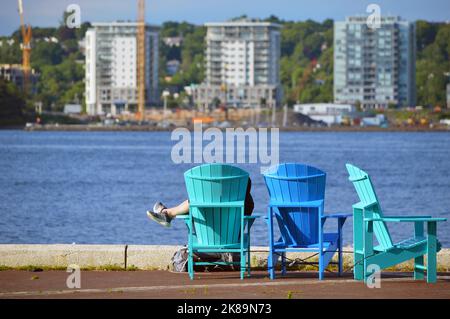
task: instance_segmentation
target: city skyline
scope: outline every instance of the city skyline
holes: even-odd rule
[[[202,24],[213,21],[222,21],[242,15],[246,15],[253,18],[264,18],[274,15],[284,20],[292,20],[297,21],[310,19],[318,21],[322,21],[326,19],[341,20],[348,16],[361,15],[367,14],[366,9],[369,4],[374,3],[380,6],[382,15],[401,15],[405,20],[412,21],[423,19],[428,21],[445,22],[450,21],[450,3],[446,0],[431,0],[426,2],[417,0],[408,1],[402,0],[393,2],[388,0],[369,1],[365,0],[355,2],[351,0],[334,1],[330,0],[318,2],[309,0],[281,0],[276,7],[270,0],[260,0],[256,6],[254,1],[247,1],[243,3],[237,0],[219,1],[198,0],[194,1],[172,0],[148,0],[146,8],[146,19],[148,23],[160,24],[166,21],[185,21],[196,24]],[[133,1],[127,3],[116,0],[110,0],[105,7],[105,1],[71,0],[54,1],[50,0],[42,0],[38,2],[24,1],[25,21],[36,27],[49,27],[58,25],[61,21],[63,12],[69,4],[74,3],[81,6],[81,22],[128,20],[136,20],[137,3]],[[17,12],[17,2],[2,0],[0,16],[0,36],[7,36],[19,28],[19,16]]]

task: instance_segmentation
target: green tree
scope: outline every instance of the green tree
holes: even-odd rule
[[[25,122],[24,109],[25,111],[26,104],[25,100],[18,88],[12,83],[4,80],[0,78],[0,126],[14,126],[23,125]]]
[[[163,54],[162,61],[160,79],[161,86],[177,86],[180,92],[183,88],[183,87],[192,83],[201,83],[204,79],[204,52],[205,48],[204,44],[206,33],[206,28],[202,26],[196,26],[185,23],[177,24],[172,22],[167,24],[163,24],[163,28],[162,33],[172,35],[182,35],[184,37],[181,48],[168,48],[163,44],[162,49]],[[175,74],[170,82],[166,83],[165,78],[165,61],[171,59],[174,58],[181,61],[180,69],[177,74]],[[165,25],[170,31],[164,30]]]
[[[417,31],[417,45],[418,51],[416,65],[416,76],[417,98],[419,105],[430,106],[442,106],[446,104],[446,85],[449,81],[448,74],[450,71],[450,25],[441,23],[431,23],[424,21],[418,21],[416,27]]]
[[[419,53],[426,47],[434,42],[437,32],[439,28],[439,24],[427,22],[427,21],[420,20],[416,22],[416,33],[417,49]]]
[[[44,108],[49,109],[53,104],[55,110],[61,111],[66,103],[74,102],[77,99],[84,103],[83,94],[84,96],[84,70],[83,65],[76,62],[76,61],[73,55],[58,65],[46,65],[42,67],[40,79],[38,86],[38,95],[37,99],[43,102]]]
[[[20,64],[22,60],[22,51],[21,51],[19,42],[17,40],[12,44],[10,44],[6,41],[10,40],[9,38],[5,37],[1,37],[0,42],[2,42],[2,45],[0,47],[0,63],[11,64]]]
[[[51,42],[39,41],[34,46],[31,52],[31,64],[33,68],[39,70],[45,65],[55,65],[61,63],[64,57],[63,52],[64,52],[60,44]]]

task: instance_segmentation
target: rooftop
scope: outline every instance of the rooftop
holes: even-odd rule
[[[345,18],[345,22],[350,23],[348,22],[357,23],[361,23],[366,24],[367,22],[368,16],[366,15],[357,15],[353,16],[348,16]],[[387,16],[389,15],[383,16],[383,14],[380,18],[382,23],[400,23],[408,22],[399,16]],[[337,22],[339,21],[334,21]]]
[[[134,21],[114,21],[110,22],[94,22],[90,24],[94,27],[101,27],[120,26],[138,27],[138,22]],[[156,28],[160,29],[158,25],[153,25],[146,23],[147,28],[148,27]]]
[[[263,21],[256,19],[243,18],[243,19],[232,20],[221,22],[209,22],[205,23],[205,26],[223,26],[227,27],[227,26],[231,27],[240,26],[268,26],[280,28],[283,27],[280,25],[275,23],[264,21]]]

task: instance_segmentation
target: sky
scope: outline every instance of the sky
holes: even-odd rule
[[[146,22],[153,24],[160,24],[165,21],[185,21],[197,24],[215,21],[222,21],[245,14],[252,18],[264,18],[273,14],[284,20],[293,20],[297,21],[309,19],[320,21],[330,18],[336,20],[343,20],[346,16],[358,14],[366,14],[367,5],[373,3],[380,5],[381,14],[398,15],[407,20],[413,21],[420,19],[445,22],[450,20],[450,0],[146,0]],[[46,27],[57,26],[61,19],[62,13],[70,3],[78,4],[81,9],[81,16],[82,22],[106,22],[118,20],[135,20],[137,15],[137,0],[23,0],[25,15],[25,21],[33,26]],[[19,20],[17,0],[0,0],[0,36],[8,36],[19,27]]]

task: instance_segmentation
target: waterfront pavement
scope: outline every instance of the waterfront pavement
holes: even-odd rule
[[[81,271],[81,289],[68,289],[66,283],[67,279],[70,274],[64,271],[30,271],[6,270],[0,272],[0,298],[160,298],[192,299],[203,298],[232,298],[237,299],[272,298],[314,299],[325,298],[344,298],[348,299],[365,298],[429,298],[450,299],[450,273],[439,273],[437,284],[428,284],[424,281],[413,281],[411,273],[383,273],[380,288],[369,288],[361,282],[353,281],[351,272],[339,277],[332,273],[328,273],[324,281],[318,281],[316,272],[291,272],[287,275],[270,281],[265,271],[253,271],[251,277],[240,281],[238,272],[221,272],[197,273],[195,278],[192,282],[186,273],[176,273],[161,270],[149,271]]]

